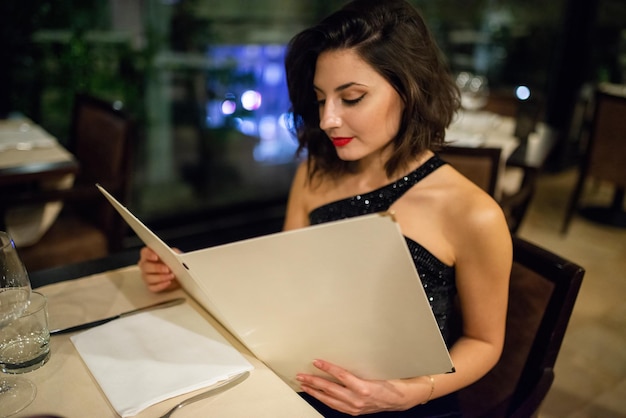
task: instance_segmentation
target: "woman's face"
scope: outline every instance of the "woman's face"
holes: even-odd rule
[[[352,49],[325,51],[317,58],[314,80],[314,87],[319,105],[320,127],[333,143],[340,158],[347,161],[355,161],[370,157],[385,157],[383,153],[386,147],[395,136],[399,129],[403,106],[401,98],[392,86],[368,64],[359,57]]]

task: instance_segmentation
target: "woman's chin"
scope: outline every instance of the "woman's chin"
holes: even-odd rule
[[[339,158],[344,161],[356,161],[364,157],[363,156],[363,155],[357,153],[352,150],[347,149],[347,147],[336,147],[336,151]]]

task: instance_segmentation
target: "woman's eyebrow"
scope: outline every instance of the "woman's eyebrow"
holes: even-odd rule
[[[335,92],[339,92],[347,89],[353,86],[357,86],[368,87],[364,84],[362,84],[354,82],[349,82],[339,86],[334,89]],[[313,88],[318,91],[322,93],[323,93],[323,90],[318,87],[314,85]]]

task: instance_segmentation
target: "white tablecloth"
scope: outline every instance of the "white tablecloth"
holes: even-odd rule
[[[446,132],[446,139],[452,146],[502,148],[500,174],[497,182],[495,196],[497,200],[503,194],[519,188],[524,175],[521,169],[506,167],[506,161],[520,144],[519,139],[514,135],[516,122],[514,118],[508,117],[485,111],[460,111]]]
[[[11,168],[23,166],[29,164],[42,164],[69,161],[75,157],[59,144],[57,140],[42,128],[27,119],[0,120],[0,168]],[[55,221],[63,206],[61,202],[50,202],[52,203],[9,208],[5,214],[5,223],[7,231],[12,237],[18,247],[28,246],[37,242],[45,233]],[[70,188],[74,183],[74,174],[64,174],[57,176],[52,176],[39,183],[39,187],[43,190],[60,189]]]
[[[514,136],[515,126],[515,119],[510,117],[502,116],[494,113],[483,111],[463,111],[458,113],[453,122],[446,131],[446,140],[451,142],[452,145],[471,147],[496,147],[502,149],[502,158],[505,162],[519,145],[519,139]]]
[[[194,417],[261,418],[317,418],[322,417],[271,370],[256,358],[212,317],[182,290],[157,294],[148,291],[140,276],[137,265],[78,279],[62,282],[38,288],[48,299],[50,329],[61,328],[111,316],[132,309],[145,306],[171,298],[186,297],[188,304],[225,337],[254,367],[248,379],[225,392],[190,405],[175,413],[176,418]],[[17,416],[57,416],[67,418],[91,417],[106,418],[119,418],[70,340],[71,334],[60,334],[51,337],[51,356],[49,362],[42,367],[23,376],[37,385],[37,396],[31,405]],[[136,418],[153,418],[158,417],[179,402],[202,391],[201,390],[163,401],[137,414]]]

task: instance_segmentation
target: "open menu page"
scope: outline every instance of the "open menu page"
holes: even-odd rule
[[[454,368],[398,224],[391,215],[373,214],[259,237],[181,254],[177,254],[100,186],[101,191],[147,246],[151,247],[175,273],[183,288],[255,355],[297,391],[299,385],[295,379],[297,372],[321,373],[310,364],[318,358],[335,363],[363,378],[374,379],[404,378],[423,375],[453,372]]]

